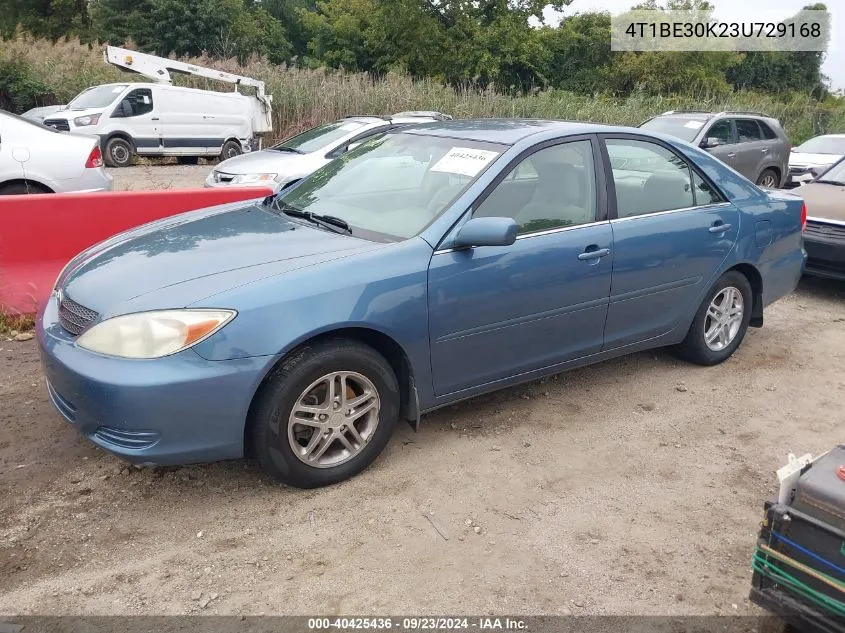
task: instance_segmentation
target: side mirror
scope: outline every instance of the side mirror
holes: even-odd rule
[[[717,147],[723,144],[719,138],[715,137],[707,137],[702,144],[703,149],[709,149]]]
[[[506,246],[514,243],[517,235],[517,225],[514,219],[498,217],[481,217],[469,219],[460,229],[453,242],[453,247],[492,246]]]

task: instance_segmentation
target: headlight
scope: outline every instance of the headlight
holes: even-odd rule
[[[111,318],[95,326],[80,336],[76,343],[82,348],[106,355],[137,359],[153,359],[173,354],[193,346],[216,332],[236,316],[236,311],[217,309],[184,309],[130,314]]]
[[[76,118],[73,121],[75,126],[80,127],[86,126],[95,125],[100,121],[101,114],[97,114],[93,115],[88,115]]]
[[[258,174],[248,174],[236,175],[231,182],[234,184],[247,184],[269,182],[273,181],[278,175],[274,173],[262,173]]]

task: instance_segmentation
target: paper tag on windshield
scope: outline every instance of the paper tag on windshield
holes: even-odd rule
[[[694,129],[696,130],[701,128],[704,124],[704,122],[700,121],[693,120],[688,122],[685,125],[686,128]]]
[[[488,163],[498,156],[499,152],[458,147],[453,147],[450,151],[439,160],[431,169],[431,171],[449,173],[462,175],[473,177],[486,167]]]

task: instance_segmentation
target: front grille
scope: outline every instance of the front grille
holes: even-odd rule
[[[44,119],[44,125],[47,126],[52,127],[60,131],[70,131],[69,121],[65,119]]]
[[[65,296],[61,298],[58,311],[59,319],[61,326],[72,335],[77,336],[87,329],[99,316],[98,313],[79,304]]]
[[[830,240],[845,240],[845,225],[830,224],[811,220],[807,222],[805,234],[808,237],[815,237]]]

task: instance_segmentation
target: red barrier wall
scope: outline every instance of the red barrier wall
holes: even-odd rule
[[[0,197],[0,311],[13,314],[34,312],[49,295],[56,278],[66,263],[81,251],[117,233],[151,221],[189,211],[226,203],[264,197],[273,193],[267,187],[249,188],[191,189],[177,190],[26,195]]]

